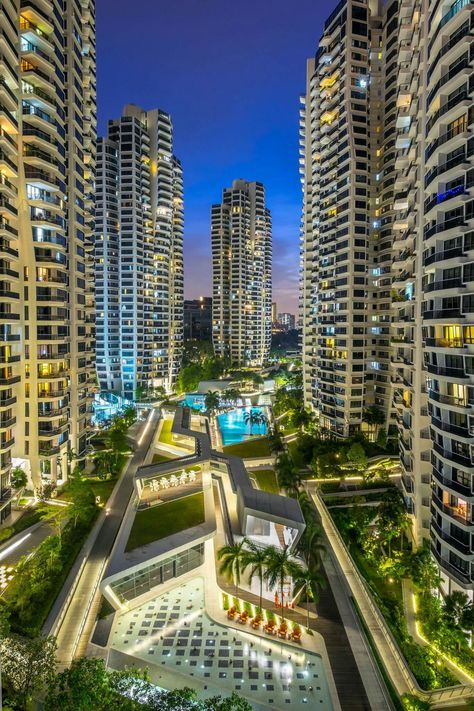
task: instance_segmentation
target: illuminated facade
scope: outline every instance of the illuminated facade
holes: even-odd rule
[[[44,0],[36,4],[24,1],[3,3],[0,15],[0,213],[1,284],[0,289],[0,354],[0,455],[1,485],[0,520],[7,518],[10,508],[10,474],[12,463],[26,471],[34,488],[66,479],[71,449],[79,458],[85,453],[94,379],[92,296],[92,192],[95,146],[95,9],[93,0],[62,3]]]
[[[359,426],[348,392],[352,386],[360,388],[359,369],[364,375],[363,407],[373,403],[386,406],[388,426],[392,418],[387,373],[390,377],[400,450],[403,493],[412,522],[415,542],[430,541],[433,554],[441,567],[445,589],[474,589],[474,481],[474,423],[471,412],[474,401],[474,205],[469,196],[474,177],[474,140],[471,136],[473,79],[471,34],[474,18],[471,2],[422,2],[401,1],[367,7],[371,44],[354,31],[365,21],[361,2],[341,2],[328,20],[315,60],[309,61],[307,90],[301,108],[302,172],[304,199],[302,240],[305,397],[317,410],[321,423],[344,436]],[[364,273],[367,304],[344,267],[347,246],[355,278],[358,266],[363,205],[369,241]],[[345,115],[348,100],[359,103],[362,82],[367,92],[367,130],[356,131],[357,106],[352,102],[350,119]],[[350,220],[349,239],[341,219],[352,198],[367,198]],[[334,353],[340,333],[354,338],[346,357],[327,357]],[[354,357],[354,343],[364,323],[365,353],[363,360]],[[352,323],[346,312],[345,290],[347,285],[352,304]],[[371,170],[365,178],[362,169],[366,149]],[[349,171],[344,169],[348,141],[350,156]],[[333,105],[331,93],[337,89],[339,98]],[[337,140],[337,160],[331,156]]]
[[[212,206],[211,221],[212,260],[213,270],[213,345],[217,355],[229,357],[234,364],[262,365],[269,356],[271,341],[272,309],[271,274],[272,246],[271,235],[271,214],[265,203],[265,189],[261,183],[235,180],[231,188],[223,189],[223,202]]]
[[[363,413],[369,404],[384,412],[387,429],[391,424],[390,342],[390,241],[380,219],[382,203],[381,186],[378,175],[384,141],[384,113],[381,95],[384,85],[380,47],[382,41],[381,18],[365,2],[340,2],[326,22],[316,55],[307,65],[307,85],[300,112],[301,170],[304,201],[302,225],[302,299],[304,382],[305,402],[317,410],[320,427],[340,437],[350,436],[364,428]]]
[[[108,138],[99,141],[96,193],[97,200],[95,245],[97,313],[96,317],[97,373],[101,389],[119,392],[132,401],[143,391],[159,386],[171,389],[179,369],[183,335],[183,189],[181,164],[173,154],[172,124],[170,116],[160,110],[145,111],[133,105],[127,105],[120,119],[109,122]]]

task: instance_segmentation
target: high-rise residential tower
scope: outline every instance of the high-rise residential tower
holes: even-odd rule
[[[158,109],[147,111],[133,105],[127,105],[120,119],[108,122],[108,138],[99,139],[96,188],[96,220],[95,243],[97,373],[101,389],[116,391],[132,401],[143,391],[162,385],[168,390],[172,387],[179,368],[183,334],[183,189],[181,164],[173,153],[172,123],[169,115]]]
[[[39,4],[24,1],[3,3],[0,15],[0,233],[1,268],[0,283],[0,371],[0,467],[1,475],[0,520],[9,515],[11,464],[24,468],[35,488],[66,479],[72,452],[83,462],[91,413],[91,391],[94,380],[92,297],[92,192],[95,149],[95,9],[93,0],[69,1],[41,0]]]
[[[326,418],[328,396],[341,397],[341,373],[348,373],[346,357],[334,359],[333,372],[326,376],[327,338],[337,338],[347,324],[341,292],[333,304],[327,294],[337,290],[346,247],[339,218],[355,184],[355,200],[363,197],[360,189],[367,185],[367,201],[354,209],[366,208],[368,251],[365,265],[367,306],[358,314],[354,282],[353,316],[365,327],[364,388],[363,406],[387,404],[387,423],[392,422],[387,372],[390,376],[400,450],[403,494],[412,520],[414,542],[429,541],[443,576],[445,590],[474,590],[474,482],[472,478],[474,460],[472,407],[474,403],[474,206],[469,190],[474,183],[474,141],[468,130],[473,122],[472,95],[474,80],[470,34],[474,19],[471,2],[440,3],[403,0],[367,6],[367,20],[372,32],[364,39],[358,34],[364,13],[356,0],[340,3],[327,21],[316,59],[309,62],[307,93],[303,100],[301,125],[304,203],[302,245],[302,296],[304,319],[305,398]],[[363,83],[368,92],[366,130],[355,131],[358,107],[353,104],[350,117],[344,110],[344,101],[358,102]],[[348,132],[332,137],[340,152],[336,174],[323,139],[339,121]],[[326,252],[327,209],[336,211],[335,251]],[[337,91],[342,98],[334,107],[324,105],[323,92]],[[362,181],[362,156],[357,150],[366,150],[370,171]],[[358,372],[344,381],[345,393],[353,385],[359,387]],[[334,178],[335,200],[324,193],[328,179]],[[347,174],[343,166],[347,140],[351,151]],[[322,420],[332,428],[342,417]],[[358,135],[371,137],[364,148]],[[346,356],[358,365],[360,360],[348,351]],[[355,232],[360,220],[354,218],[350,223]],[[343,60],[350,53],[350,73]],[[366,63],[366,71],[360,71],[359,61]],[[333,272],[325,273],[329,258]],[[325,331],[327,320],[335,333]],[[360,263],[354,254],[354,269]]]
[[[381,198],[377,176],[379,159],[383,148],[383,109],[381,97],[383,82],[380,57],[381,33],[380,17],[371,13],[366,2],[341,1],[326,22],[315,58],[308,61],[306,94],[302,99],[300,128],[302,178],[304,201],[302,228],[302,290],[304,378],[305,400],[318,411],[320,426],[338,436],[347,437],[364,428],[364,410],[370,405],[380,408],[389,427],[391,398],[389,337],[389,312],[382,318],[376,304],[381,300],[390,309],[390,251],[390,240],[382,238],[382,222],[379,218]]]
[[[264,186],[258,182],[250,182],[240,179],[233,182],[232,187],[224,189],[222,204],[212,205],[211,225],[213,279],[213,345],[217,355],[229,357],[233,364],[261,365],[267,358],[270,352],[272,307],[271,272],[272,248],[270,210],[266,207]]]

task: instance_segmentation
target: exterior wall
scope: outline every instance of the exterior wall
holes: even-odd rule
[[[375,218],[378,209],[379,189],[375,182],[377,160],[382,149],[382,129],[383,112],[379,112],[382,81],[380,53],[381,25],[378,6],[368,8],[364,2],[340,2],[326,22],[315,58],[307,63],[307,89],[302,104],[300,131],[302,142],[303,217],[302,224],[302,278],[303,350],[305,401],[317,411],[321,427],[343,438],[364,429],[363,412],[369,404],[376,404],[385,412],[388,425],[390,412],[389,352],[388,319],[381,326],[375,312],[378,300],[387,304],[387,276],[378,279],[384,254],[378,251],[379,223]]]
[[[211,207],[211,232],[213,271],[213,341],[216,354],[230,358],[231,362],[239,364],[260,365],[268,358],[271,342],[271,260],[272,256],[270,211],[265,207],[265,191],[262,183],[249,183],[243,180],[236,180],[231,188],[223,190],[223,203]]]
[[[472,93],[474,89],[473,50],[471,36],[474,20],[472,4],[459,0],[455,3],[427,3],[422,19],[426,36],[425,65],[422,75],[425,79],[426,118],[422,126],[421,161],[423,179],[419,205],[423,250],[422,298],[421,313],[429,413],[433,446],[431,454],[432,469],[431,528],[432,549],[444,572],[458,585],[472,590],[474,577],[472,534],[474,530],[473,448],[474,438],[473,421],[471,415],[474,393],[474,202],[471,198],[471,188],[474,183],[474,139],[468,134],[473,122]]]
[[[157,109],[148,112],[129,104],[120,119],[109,122],[108,137],[101,142],[104,169],[98,174],[96,192],[103,203],[96,226],[96,277],[99,285],[104,285],[103,312],[97,325],[98,373],[102,389],[119,389],[127,399],[134,399],[141,390],[161,386],[170,391],[177,376],[182,349],[183,295],[183,186],[181,165],[173,154],[172,124],[169,115]],[[116,207],[112,185],[106,181],[118,182],[118,202]],[[104,250],[112,249],[114,262],[106,262]],[[115,267],[117,267],[119,300],[116,308]],[[106,286],[112,269],[114,280],[107,293]],[[103,239],[107,228],[109,247],[105,246]],[[110,216],[116,213],[118,217],[118,226]],[[118,252],[113,247],[117,238]]]
[[[212,299],[209,297],[200,297],[199,299],[189,300],[185,300],[184,305],[184,341],[191,340],[211,341],[212,337]]]
[[[95,144],[95,54],[94,1],[61,4],[53,0],[43,0],[37,5],[9,1],[1,7],[1,116],[0,191],[2,195],[2,268],[0,291],[2,372],[0,378],[1,422],[0,443],[1,489],[0,519],[9,513],[9,475],[12,457],[27,471],[35,488],[67,478],[69,450],[80,456],[85,453],[94,381],[93,343],[91,231]]]

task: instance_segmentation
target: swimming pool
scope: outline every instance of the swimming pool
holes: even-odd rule
[[[206,410],[205,409],[205,395],[197,393],[187,393],[182,400],[178,402],[182,406],[188,407],[202,411]]]
[[[267,423],[255,424],[250,429],[250,424],[245,421],[245,413],[252,411],[253,413],[267,415],[264,407],[243,407],[230,410],[217,416],[219,428],[221,433],[224,446],[239,443],[250,438],[251,436],[267,434],[268,430]]]

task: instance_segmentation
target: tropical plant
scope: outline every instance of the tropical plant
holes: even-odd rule
[[[260,413],[259,413],[253,409],[251,409],[243,413],[245,414],[243,416],[244,421],[249,427],[249,433],[251,434],[254,425],[258,425],[260,421]]]
[[[267,549],[267,559],[265,575],[265,579],[270,588],[277,588],[281,596],[282,606],[282,619],[284,619],[284,610],[283,603],[285,582],[289,578],[296,578],[302,573],[302,567],[296,560],[291,553],[289,547],[279,548],[270,545]]]
[[[321,527],[313,520],[307,520],[306,527],[298,543],[298,551],[303,557],[307,566],[313,570],[319,569],[321,562],[321,555],[325,552],[326,548],[322,540],[323,533]]]
[[[279,487],[285,490],[290,496],[297,496],[300,485],[302,480],[299,471],[295,468],[289,454],[282,454],[276,463],[275,467],[277,480]]]
[[[223,394],[223,398],[229,403],[231,403],[235,407],[241,398],[241,393],[238,388],[232,387],[225,390]]]
[[[373,434],[378,430],[376,429],[385,423],[385,415],[383,411],[375,405],[372,405],[363,411],[362,417],[362,421],[369,425],[369,433]]]
[[[24,488],[27,484],[27,476],[25,471],[21,467],[17,466],[12,470],[11,475],[11,485],[13,489],[19,489]]]
[[[394,487],[388,489],[381,494],[381,502],[378,509],[378,529],[381,542],[388,544],[389,556],[391,553],[391,543],[394,538],[400,536],[400,545],[402,548],[403,542],[403,534],[410,525],[403,499],[398,489]]]
[[[49,685],[54,678],[56,662],[55,658],[56,644],[53,637],[29,639],[16,635],[12,635],[0,640],[0,654],[2,662],[3,682],[8,694],[9,699],[14,702],[16,708],[23,709],[28,707],[34,693],[39,693]]]
[[[265,573],[265,568],[267,560],[267,549],[257,545],[252,541],[248,540],[248,548],[244,550],[243,561],[242,559],[243,570],[250,568],[248,575],[248,582],[250,586],[254,577],[258,578],[260,587],[259,598],[259,611],[262,612],[263,584]]]
[[[248,542],[246,538],[242,538],[238,543],[228,544],[219,549],[217,553],[217,557],[220,562],[219,573],[227,578],[228,581],[233,581],[235,587],[236,593],[241,580],[241,576],[245,566],[244,564]]]
[[[298,597],[304,590],[307,604],[307,628],[309,629],[310,625],[309,618],[309,602],[311,598],[316,603],[319,599],[320,590],[326,587],[326,580],[320,572],[314,569],[306,568],[302,568],[294,578],[294,596]]]
[[[268,437],[269,441],[269,448],[271,453],[277,456],[283,452],[284,452],[284,442],[280,431],[275,428],[270,432]]]
[[[210,391],[205,394],[204,402],[206,411],[209,417],[213,417],[218,410],[220,409],[221,405],[221,400],[219,392],[215,391]]]
[[[422,546],[411,555],[411,577],[416,586],[424,593],[429,593],[433,590],[439,589],[441,582],[441,578],[439,568],[433,561],[430,550],[428,546]]]

